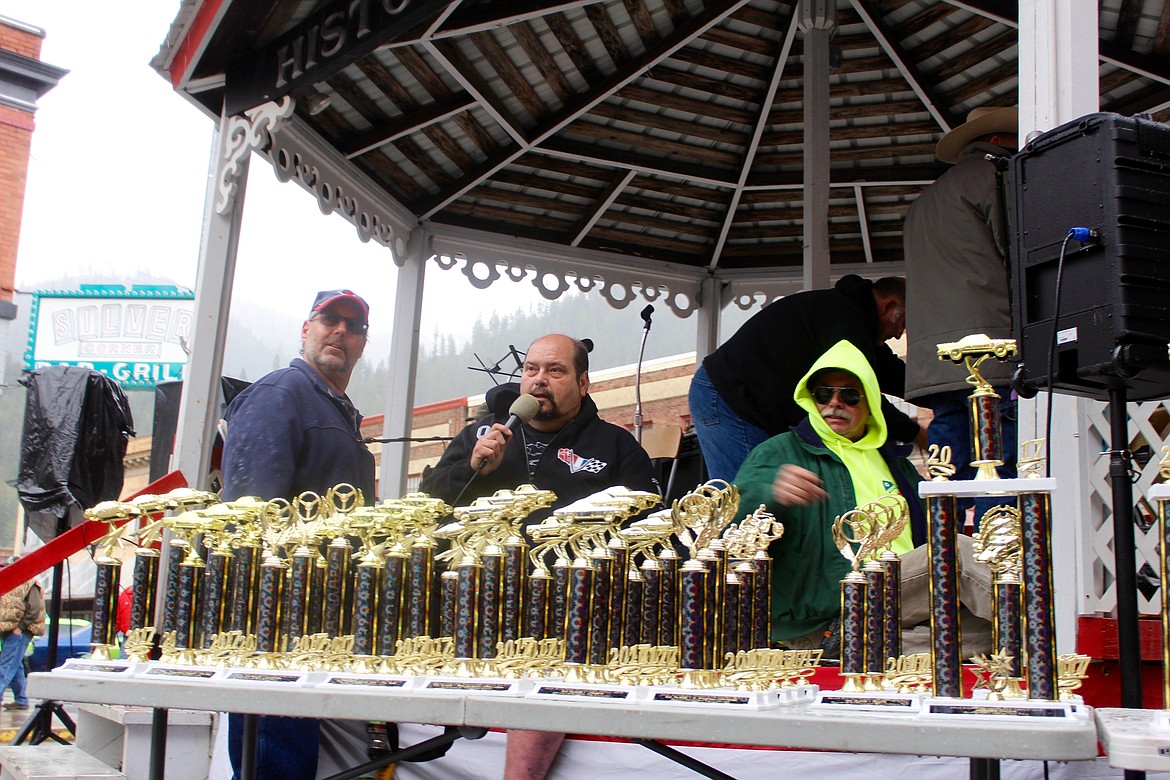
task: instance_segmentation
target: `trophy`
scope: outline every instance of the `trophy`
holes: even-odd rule
[[[902,533],[909,519],[905,500],[890,494],[836,517],[831,531],[838,548],[851,565],[851,571],[841,582],[841,673],[847,680],[842,690],[847,693],[879,690],[887,664],[885,629],[889,622],[885,610],[894,601],[886,597],[886,590],[900,588],[900,582],[890,580],[880,557]]]
[[[1003,463],[1003,445],[999,406],[1001,397],[979,372],[979,365],[993,357],[1002,362],[1016,355],[1016,345],[1013,339],[992,339],[981,333],[963,338],[957,342],[936,345],[939,359],[963,364],[969,373],[966,381],[974,387],[970,397],[972,456],[971,465],[977,469],[976,479],[983,480],[999,479],[995,468]]]
[[[993,628],[993,645],[999,654],[1008,659],[1004,676],[1012,683],[1004,685],[1009,698],[1017,694],[1022,677],[1020,661],[1022,657],[1022,589],[1021,572],[1022,562],[1020,516],[1018,508],[998,505],[983,517],[978,533],[972,538],[976,560],[987,564],[994,573],[992,599],[995,610]]]
[[[141,516],[142,510],[134,504],[111,501],[106,501],[86,510],[84,516],[89,521],[105,523],[109,529],[99,542],[102,551],[94,558],[96,568],[91,650],[91,658],[98,660],[108,660],[116,643],[115,619],[121,568],[121,561],[113,556],[114,547],[120,545],[123,532],[131,520]]]
[[[730,642],[734,635],[734,646],[725,646],[725,655],[768,647],[771,619],[771,560],[767,550],[772,542],[782,537],[785,527],[761,505],[736,526],[727,529],[723,536],[723,544],[729,560],[733,562],[732,572],[735,582],[730,575],[725,595],[736,589],[737,615],[732,621],[738,629],[734,632],[724,631]],[[725,604],[724,613],[725,620],[731,618],[730,608]]]

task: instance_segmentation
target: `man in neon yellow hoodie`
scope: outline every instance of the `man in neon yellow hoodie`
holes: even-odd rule
[[[929,616],[926,594],[926,516],[916,488],[921,478],[912,464],[888,445],[886,423],[878,401],[882,397],[875,374],[862,353],[848,341],[840,341],[823,354],[798,383],[793,396],[809,417],[789,432],[768,439],[752,451],[735,478],[744,512],[763,504],[785,525],[784,537],[773,543],[772,640],[797,646],[823,637],[840,610],[839,583],[851,567],[833,541],[831,526],[836,517],[887,494],[900,495],[907,500],[910,521],[892,547],[903,560],[904,625],[913,625]],[[990,619],[990,576],[985,567],[971,563],[969,537],[961,537],[961,598],[974,615]],[[964,652],[978,652],[971,642],[965,642]],[[984,627],[970,626],[973,636]]]

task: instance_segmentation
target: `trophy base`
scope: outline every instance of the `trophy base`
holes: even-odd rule
[[[966,699],[943,697],[930,697],[925,700],[921,714],[925,718],[961,718],[1001,720],[1017,720],[1025,718],[1060,720],[1089,718],[1088,712],[1079,696],[1073,699],[1052,701],[1025,699],[993,700],[981,699]]]
[[[810,706],[810,710],[839,711],[845,710],[871,712],[896,715],[916,715],[921,712],[926,693],[902,693],[893,691],[855,692],[831,691],[820,691],[815,697]]]
[[[107,660],[101,661],[90,659],[80,659],[72,658],[67,660],[52,672],[65,672],[88,675],[98,677],[134,677],[147,664],[140,662],[132,662],[124,660]]]
[[[535,681],[533,689],[526,696],[532,698],[578,701],[626,703],[642,703],[647,700],[650,688],[624,686],[608,684],[568,683],[561,680]]]
[[[764,691],[739,691],[732,689],[711,689],[701,690],[687,689],[671,686],[669,687],[651,687],[646,689],[649,695],[642,703],[649,705],[696,706],[711,709],[734,710],[761,710],[779,707],[782,702],[780,689]]]
[[[1153,710],[1106,708],[1095,711],[1099,739],[1104,747],[1110,766],[1127,769],[1154,771],[1170,771],[1170,712],[1163,710]]]
[[[819,685],[813,684],[797,684],[795,685],[782,686],[779,690],[780,700],[782,704],[799,704],[812,702],[816,699],[820,691]]]
[[[531,679],[512,679],[476,677],[434,676],[421,678],[415,690],[444,695],[524,696],[535,685]]]

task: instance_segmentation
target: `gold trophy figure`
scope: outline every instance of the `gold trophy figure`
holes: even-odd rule
[[[1005,676],[1010,680],[1003,688],[1005,698],[1022,698],[1020,691],[1022,648],[1022,608],[1023,589],[1021,577],[1022,557],[1020,515],[1016,507],[1000,505],[989,511],[982,519],[980,527],[972,541],[976,560],[988,565],[994,575],[992,596],[995,612],[993,627],[993,644],[999,655],[1009,658]]]
[[[963,364],[969,373],[967,380],[974,388],[970,397],[972,428],[972,454],[971,465],[977,468],[976,479],[985,480],[999,479],[996,468],[1003,463],[1003,445],[999,405],[1001,397],[979,372],[979,365],[991,357],[1004,362],[1017,354],[1015,340],[1005,339],[992,339],[982,334],[975,334],[955,342],[936,345],[939,359]]]
[[[84,513],[87,520],[107,524],[107,532],[99,542],[101,551],[94,559],[96,570],[91,651],[92,658],[107,661],[116,642],[116,628],[115,617],[121,568],[121,561],[113,556],[114,548],[122,545],[123,535],[130,521],[142,515],[141,507],[128,503],[108,501],[100,503]]]

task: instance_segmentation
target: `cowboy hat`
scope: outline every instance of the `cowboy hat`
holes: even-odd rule
[[[998,133],[1009,133],[1015,136],[1018,132],[1018,107],[984,107],[971,109],[965,123],[954,128],[944,135],[936,147],[936,156],[941,160],[948,163],[956,163],[961,152],[969,143],[982,136]]]

